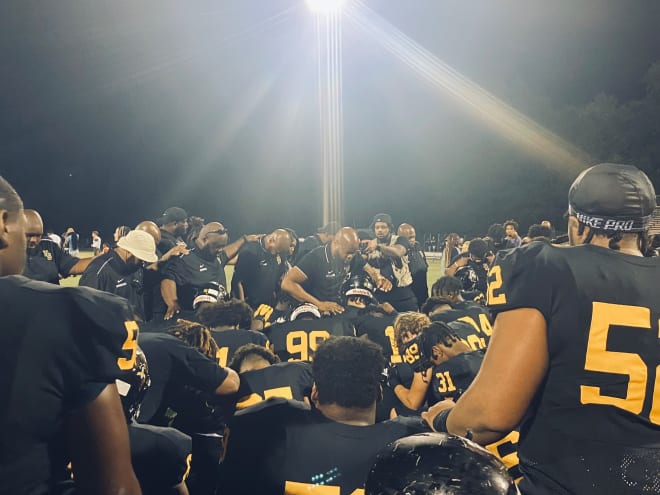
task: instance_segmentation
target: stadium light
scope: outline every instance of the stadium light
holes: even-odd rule
[[[347,3],[347,0],[306,0],[307,4],[311,11],[317,14],[331,14],[340,11],[343,5]]]

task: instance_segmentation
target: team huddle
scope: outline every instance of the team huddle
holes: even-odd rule
[[[247,235],[231,243],[223,223],[192,218],[182,208],[168,208],[155,222],[144,221],[122,233],[113,248],[92,258],[79,259],[43,237],[44,223],[36,210],[24,210],[19,195],[0,178],[0,287],[5,324],[0,335],[0,355],[7,367],[0,381],[0,494],[262,494],[266,495],[591,494],[660,494],[660,398],[656,401],[660,363],[660,298],[653,289],[660,274],[660,258],[649,256],[649,223],[656,207],[655,190],[645,173],[630,165],[600,164],[584,170],[568,190],[567,242],[562,244],[543,234],[507,246],[491,236],[472,240],[464,253],[447,243],[445,273],[427,291],[425,258],[410,224],[395,227],[389,214],[376,214],[369,229],[359,230],[330,223],[301,243],[293,229],[282,228],[265,235]],[[59,287],[59,278],[80,274],[80,287]],[[228,284],[224,266],[235,265]]]

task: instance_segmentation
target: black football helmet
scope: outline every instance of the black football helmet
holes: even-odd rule
[[[142,350],[138,347],[136,351],[136,359],[133,368],[129,371],[122,378],[116,380],[117,386],[126,418],[130,422],[137,419],[140,409],[141,404],[151,383],[146,357]]]
[[[218,301],[228,301],[230,298],[229,294],[224,286],[216,282],[213,281],[206,284],[197,290],[195,297],[193,300],[193,309],[197,310],[202,303],[214,303]]]
[[[351,275],[342,285],[341,290],[341,299],[344,306],[349,297],[353,296],[357,296],[365,298],[367,304],[377,304],[377,301],[374,295],[376,287],[371,278],[365,273]]]
[[[502,462],[480,446],[464,438],[441,433],[423,433],[398,439],[380,452],[367,477],[365,488],[366,495],[519,495],[519,491]]]

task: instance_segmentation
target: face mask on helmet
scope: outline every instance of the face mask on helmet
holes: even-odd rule
[[[216,282],[209,282],[200,289],[197,292],[193,300],[193,309],[197,310],[199,306],[205,303],[214,303],[218,301],[228,301],[230,297],[224,286]]]
[[[374,295],[376,289],[374,284],[368,275],[354,275],[344,282],[341,289],[342,303],[345,305],[350,296],[359,296],[364,298],[367,302],[367,304],[375,304],[376,302]]]
[[[116,383],[119,393],[124,411],[127,421],[137,420],[139,413],[141,403],[151,383],[146,357],[139,346],[136,351],[136,359],[133,368],[122,377],[124,379],[117,379]]]
[[[398,439],[380,452],[376,462],[368,474],[365,487],[365,495],[519,495],[518,489],[500,460],[478,445],[466,439],[442,433],[425,433]]]

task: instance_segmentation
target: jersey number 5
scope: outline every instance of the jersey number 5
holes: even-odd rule
[[[135,321],[125,321],[124,326],[127,333],[127,336],[122,346],[122,351],[130,351],[130,357],[128,358],[121,357],[117,359],[117,364],[120,370],[125,371],[130,370],[134,367],[136,359],[136,353],[138,344],[137,340],[139,328]]]
[[[645,307],[621,305],[598,302],[593,302],[592,316],[585,361],[585,370],[628,376],[628,385],[625,397],[615,397],[603,394],[600,387],[595,386],[581,385],[580,390],[582,404],[592,404],[611,405],[637,415],[643,410],[648,379],[648,371],[647,366],[638,354],[626,352],[607,351],[608,334],[611,326],[619,326],[651,330],[651,314],[650,309]],[[649,420],[655,424],[660,424],[660,380],[656,379],[653,392],[653,400]],[[660,365],[656,369],[655,377],[659,377]]]

